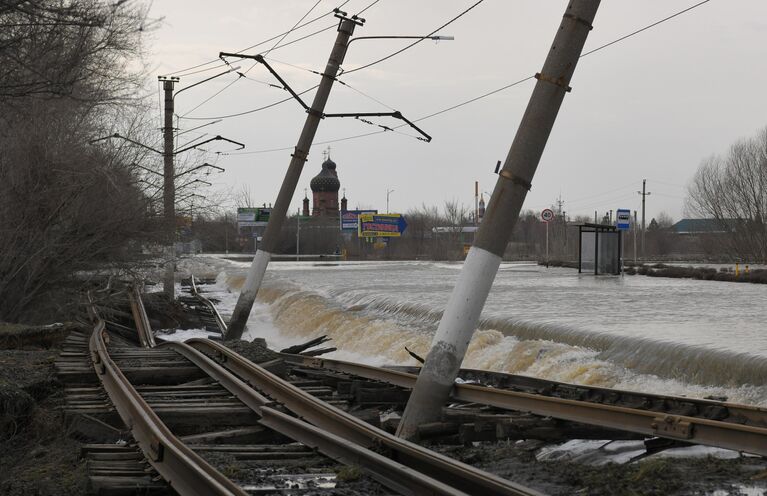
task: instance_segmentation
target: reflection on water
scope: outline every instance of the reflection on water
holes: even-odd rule
[[[759,285],[633,276],[622,277],[583,275],[571,269],[540,268],[533,264],[502,264],[464,364],[473,367],[525,374],[562,381],[701,396],[713,394],[729,396],[732,400],[761,404],[767,402],[767,318],[767,290]],[[423,262],[357,262],[329,264],[283,262],[271,264],[259,299],[274,329],[264,332],[268,338],[298,342],[327,333],[339,349],[337,356],[376,363],[413,363],[404,346],[424,356],[462,265],[458,264]],[[220,284],[236,289],[241,283],[246,264],[233,263],[225,267]],[[255,335],[264,327],[264,314],[255,311],[248,326]]]

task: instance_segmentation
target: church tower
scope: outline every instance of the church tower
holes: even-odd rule
[[[485,211],[485,202],[482,194],[480,197],[478,208],[478,222],[481,222],[483,217],[484,217]]]
[[[308,197],[306,193],[306,189],[304,190],[305,194],[305,198],[303,200],[303,204],[302,215],[307,218],[310,214],[309,207],[309,201]]]
[[[340,182],[337,175],[336,168],[336,163],[331,160],[329,155],[326,151],[326,159],[323,163],[321,172],[311,180],[310,185],[313,195],[313,200],[312,217],[339,217],[339,203],[338,194],[340,187]]]

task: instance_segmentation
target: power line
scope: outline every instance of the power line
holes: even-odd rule
[[[712,0],[704,0],[664,18],[654,22],[646,26],[582,54],[581,57],[587,56],[619,42],[627,39],[694,9]],[[534,78],[534,74],[496,89],[457,104],[413,120],[413,122],[418,122],[450,111],[461,107],[485,98],[504,90],[518,85]],[[382,130],[341,138],[323,141],[314,144],[327,144],[370,136],[387,132]],[[280,151],[293,148],[277,148],[279,149],[257,150],[236,154],[252,154],[267,153],[275,151]],[[352,70],[345,72],[349,73],[369,66],[371,64]],[[404,126],[400,125],[395,127],[394,129]],[[432,34],[440,29],[440,28],[432,32]],[[385,58],[378,61],[385,60]]]
[[[343,71],[341,75],[355,72],[372,66],[389,59],[397,55],[422,42],[429,37],[433,35],[438,31],[451,24],[476,7],[485,0],[478,0],[478,1],[439,27],[423,37],[396,51],[382,58],[348,71]]]
[[[405,47],[384,57],[380,59],[363,66],[347,71],[342,73],[350,73],[358,71],[366,68],[381,62],[401,53],[415,45],[423,41],[435,33],[454,22],[484,1],[485,0],[479,0],[447,22],[443,24],[424,37],[419,39]],[[240,116],[250,114],[266,108],[270,108],[274,106],[285,102],[290,99],[285,99],[280,101],[260,108],[242,112],[230,114],[228,116],[202,117],[193,118],[195,119],[205,120],[210,119],[224,118]],[[370,8],[379,2],[381,0],[375,0],[366,7],[359,11],[357,15],[362,13]],[[298,66],[284,62],[279,62],[291,66],[317,74],[317,72],[315,71]],[[249,69],[244,72],[245,74],[258,64],[254,63]],[[335,23],[334,25],[319,31],[316,33],[335,27]],[[180,118],[192,119],[185,116],[192,112],[190,111]],[[293,42],[298,41],[312,35],[308,35]],[[507,87],[495,90],[495,92],[501,91]],[[248,49],[244,49],[239,52],[235,53],[240,53]],[[284,33],[285,36],[291,32],[291,31],[286,32],[288,33]],[[280,47],[289,45],[288,44],[281,45]],[[511,85],[518,84],[519,83],[514,83]],[[382,104],[386,107],[388,105]],[[345,3],[340,6],[342,6],[347,2],[343,2]],[[269,51],[266,52],[268,55]],[[278,63],[279,61],[274,60]],[[358,89],[354,91],[359,91]],[[214,95],[215,96],[221,92]],[[528,79],[532,78],[532,76],[529,78]]]
[[[678,16],[694,9],[710,1],[711,0],[704,0],[700,2],[657,21],[628,34],[614,40],[582,54],[581,58],[589,55],[605,48],[629,38]]]
[[[258,63],[254,62],[249,68],[242,72],[238,73],[240,77],[239,77],[224,87],[184,114],[187,115],[219,95],[238,82],[241,78],[246,76]],[[283,34],[279,39],[265,54],[269,53],[273,50],[288,36],[297,29],[300,24],[323,0],[317,0],[312,6],[293,26],[293,27]],[[227,66],[229,65],[225,60],[224,62]]]
[[[293,100],[292,95],[286,98],[257,108],[242,112],[212,117],[180,117],[181,119],[190,120],[199,120],[222,119],[241,116],[254,113],[274,107],[285,102]],[[320,85],[315,85],[307,89],[297,93],[298,95],[302,95],[315,89]],[[288,148],[292,149],[293,147]]]
[[[174,71],[167,74],[168,76],[200,68],[211,64],[220,62],[220,59],[216,58],[209,61]],[[289,33],[291,31],[286,31],[250,46],[243,48],[235,53],[240,53],[258,47],[283,36]],[[335,12],[331,10],[301,25],[294,28],[294,30],[302,28],[328,16],[332,15]],[[351,0],[346,0],[336,8],[341,8]],[[277,47],[273,49],[280,48],[281,47]]]

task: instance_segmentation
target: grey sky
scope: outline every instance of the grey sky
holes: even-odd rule
[[[581,60],[524,207],[538,209],[551,205],[560,193],[570,216],[620,208],[638,209],[642,177],[648,179],[648,218],[664,210],[677,219],[682,216],[685,187],[703,157],[722,152],[734,141],[767,125],[767,2],[760,0],[713,0],[688,13]],[[403,211],[423,203],[440,205],[451,198],[472,206],[475,179],[483,191],[493,190],[495,162],[505,158],[535,81],[530,81],[453,111],[417,123],[434,138],[430,144],[392,132],[331,144],[331,152],[351,206],[385,209],[386,190],[391,188],[391,211]],[[567,1],[487,0],[440,33],[455,36],[455,41],[426,41],[387,61],[341,78],[348,84],[415,119],[495,89],[539,71]],[[220,50],[234,52],[290,29],[317,0],[191,2],[178,0],[159,0],[153,3],[152,16],[165,18],[152,47],[156,75],[215,59]],[[204,128],[210,135],[220,134],[246,144],[245,154],[222,155],[217,163],[228,171],[216,178],[219,188],[249,184],[258,202],[273,202],[290,158],[290,150],[264,153],[251,152],[294,146],[306,115],[295,101]],[[355,35],[425,35],[472,4],[475,0],[381,0],[363,15],[368,21]],[[244,78],[194,111],[190,110],[231,82],[235,76],[225,76],[178,96],[177,112],[188,117],[212,117],[253,109],[287,97],[287,92]],[[586,45],[587,51],[693,4],[695,0],[604,0]],[[319,76],[275,61],[322,71],[335,36],[333,29],[271,53],[275,66],[296,90],[316,85]],[[346,57],[345,70],[366,64],[407,44],[404,40],[355,41]],[[385,107],[341,85],[335,85],[326,111],[389,111]],[[321,123],[316,142],[347,137],[379,129],[352,119],[325,119]],[[290,211],[295,211],[311,178],[320,170],[324,145],[313,147]],[[333,24],[330,16],[291,34],[285,42]],[[308,18],[325,13],[342,2],[322,0]],[[247,76],[262,81],[273,82],[264,67],[255,67]],[[217,72],[210,71],[182,77],[180,88]],[[343,9],[354,14],[372,0],[350,0]],[[181,119],[181,128],[190,128],[208,121]],[[252,61],[231,62],[249,69]],[[393,126],[397,121],[379,120]]]

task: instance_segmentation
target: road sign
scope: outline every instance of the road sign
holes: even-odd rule
[[[616,212],[616,225],[617,229],[622,230],[629,230],[631,222],[631,211],[628,209],[618,209]]]
[[[406,230],[407,223],[404,217],[400,214],[359,214],[359,236],[366,237],[399,237]]]
[[[554,218],[554,212],[550,209],[546,208],[548,209],[544,209],[541,213],[541,217],[543,221],[547,223],[553,220]]]
[[[348,232],[357,231],[359,227],[358,225],[359,219],[359,214],[378,214],[377,210],[349,210],[341,213],[341,230]]]

